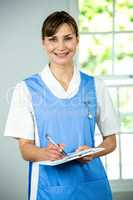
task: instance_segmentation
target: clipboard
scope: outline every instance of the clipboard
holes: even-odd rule
[[[90,148],[86,150],[84,150],[77,152],[67,153],[69,154],[62,159],[51,161],[49,160],[47,161],[43,161],[35,162],[41,165],[55,166],[58,165],[68,162],[69,162],[76,159],[89,155],[94,154],[98,152],[100,152],[104,150],[105,149],[101,147],[98,147],[94,148]]]

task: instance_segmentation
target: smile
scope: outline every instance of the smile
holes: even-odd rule
[[[65,52],[67,53],[54,53],[55,55],[59,57],[63,57],[69,54],[69,52]]]

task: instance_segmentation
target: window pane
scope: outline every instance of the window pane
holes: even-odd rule
[[[104,35],[104,37],[101,35],[81,35],[80,40],[79,49],[79,53],[80,65],[82,68],[82,70],[93,75],[103,75],[110,74],[112,70],[112,62],[111,58],[112,52],[112,35],[108,34],[110,35],[106,34],[108,35]]]
[[[80,18],[79,16],[80,26],[80,31],[83,32],[89,32],[89,31],[93,32],[97,31],[95,32],[103,31],[101,32],[107,31],[111,31],[112,29],[112,0],[79,0]]]
[[[117,31],[133,30],[133,1],[131,0],[117,0],[116,3],[116,13],[115,17],[116,15],[115,26]]]
[[[129,114],[122,116],[120,117],[121,121],[121,131],[124,132],[132,132],[133,130],[133,115],[127,115]]]
[[[115,49],[116,53],[115,66],[115,74],[133,74],[133,34],[118,34],[120,35],[116,35],[116,40]]]
[[[126,112],[130,113],[133,113],[133,86],[126,86],[128,87],[124,86],[126,87],[122,86],[124,87],[119,88],[119,95],[120,99],[119,97],[120,105],[120,112],[123,113],[128,113]]]
[[[133,150],[133,134],[122,134],[121,137],[121,150],[122,166],[122,178],[125,179],[133,179],[133,158],[132,154]]]
[[[120,105],[119,109],[121,114],[120,118],[121,122],[121,131],[124,132],[133,132],[133,108],[132,104],[133,100],[133,86],[123,87],[119,89],[119,97]]]

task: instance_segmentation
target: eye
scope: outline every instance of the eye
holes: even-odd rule
[[[49,41],[53,41],[54,42],[58,40],[54,37],[52,38],[48,38]]]
[[[71,37],[66,37],[65,40],[71,40],[73,38]]]

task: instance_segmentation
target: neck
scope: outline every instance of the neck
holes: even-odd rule
[[[55,78],[58,80],[65,90],[67,90],[68,87],[73,75],[74,69],[73,63],[72,63],[68,65],[62,65],[64,66],[60,65],[62,66],[57,65],[49,64],[50,69]]]
[[[54,65],[50,64],[49,66],[52,73],[55,77],[57,80],[65,80],[63,81],[71,79],[73,75],[74,68],[73,64],[65,65],[61,66],[57,65]]]

